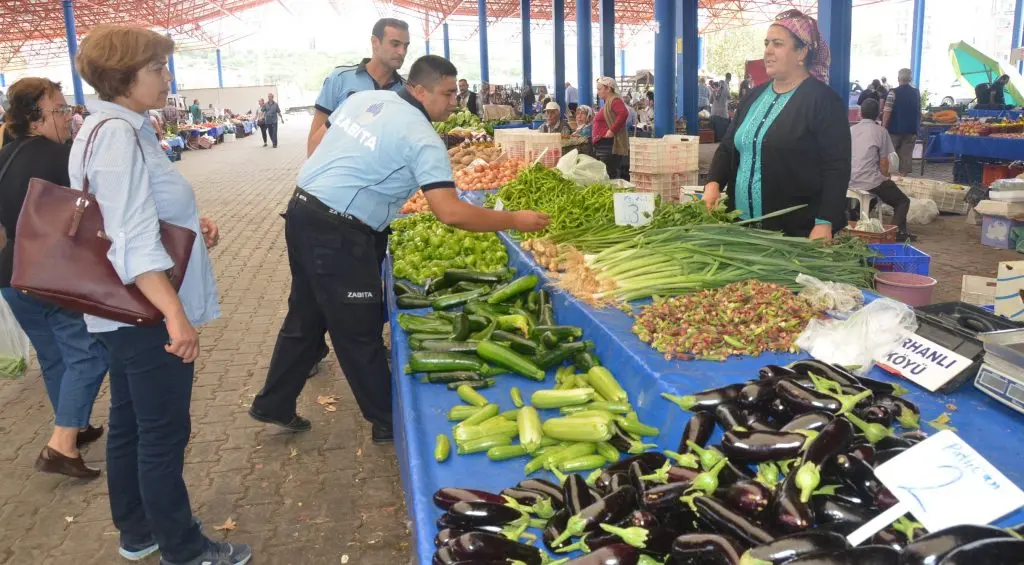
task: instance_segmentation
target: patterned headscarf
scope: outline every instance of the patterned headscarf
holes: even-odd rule
[[[810,74],[821,81],[827,83],[829,79],[830,53],[829,47],[821,36],[817,21],[813,18],[804,14],[798,10],[789,10],[778,15],[773,25],[778,25],[788,30],[813,51],[814,59],[805,61],[806,66]]]
[[[594,110],[590,106],[586,105],[579,105],[577,108],[578,112],[580,110],[584,111],[587,116],[587,123],[589,123],[593,120],[594,114]]]

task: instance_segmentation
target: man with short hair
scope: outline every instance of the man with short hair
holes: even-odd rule
[[[995,81],[992,84],[990,88],[990,99],[989,103],[997,109],[1004,109],[1006,105],[1005,100],[1005,87],[1009,82],[1010,79],[1009,75],[1004,74]]]
[[[278,148],[278,119],[283,123],[284,119],[280,107],[276,101],[273,93],[268,93],[267,101],[263,107],[263,117],[265,125],[273,147]]]
[[[575,116],[575,112],[579,105],[579,98],[578,89],[572,86],[570,82],[566,80],[565,87],[565,97],[569,116]]]
[[[312,154],[313,148],[320,140],[313,140],[316,134],[327,121],[329,116],[354,93],[369,90],[386,90],[399,91],[404,85],[404,79],[396,72],[402,67],[410,42],[409,25],[404,21],[392,18],[382,18],[373,25],[371,40],[371,57],[364,59],[357,65],[341,66],[335,68],[325,80],[315,104],[315,112],[307,143],[307,155]]]
[[[469,90],[469,85],[467,79],[460,79],[458,82],[459,92],[457,99],[459,107],[466,110],[475,115],[480,116],[479,107],[477,94]]]
[[[879,105],[877,100],[869,98],[861,106],[861,121],[851,127],[851,146],[852,150],[851,173],[849,188],[855,191],[869,193],[877,197],[884,203],[894,207],[894,223],[898,226],[897,238],[901,241],[914,241],[915,237],[909,233],[907,225],[907,215],[910,205],[910,200],[889,177],[890,156],[896,152],[888,132],[876,122],[879,114]],[[860,214],[866,214],[868,210],[861,210]]]
[[[892,139],[892,143],[899,158],[899,171],[901,175],[906,176],[910,174],[912,167],[913,153],[921,120],[921,97],[918,89],[910,85],[911,77],[911,70],[903,67],[898,74],[898,80],[899,86],[889,91],[886,97],[882,122],[882,126],[888,130]]]
[[[382,332],[386,314],[383,301],[381,267],[387,248],[389,227],[402,206],[417,190],[422,190],[439,221],[463,230],[485,232],[512,229],[527,232],[542,230],[550,222],[546,214],[530,211],[502,212],[476,206],[458,199],[447,149],[430,122],[446,120],[456,106],[456,69],[447,59],[429,54],[414,62],[407,86],[397,93],[384,90],[357,92],[320,127],[312,153],[298,174],[297,187],[289,204],[286,222],[286,242],[292,279],[288,310],[277,340],[264,387],[255,398],[249,413],[255,420],[298,432],[310,430],[310,422],[296,413],[296,402],[309,372],[319,358],[318,346],[325,331],[329,332],[338,360],[364,417],[372,423],[372,439],[376,444],[393,441],[391,378]]]

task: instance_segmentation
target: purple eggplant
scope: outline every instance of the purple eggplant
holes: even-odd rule
[[[454,539],[436,551],[432,560],[433,565],[451,565],[459,561],[498,560],[502,559],[519,561],[528,565],[541,565],[544,561],[541,551],[537,548],[502,536],[481,532],[468,532]]]
[[[602,547],[592,552],[565,563],[564,565],[638,565],[640,558],[640,552],[631,546],[623,543],[618,543]]]
[[[812,496],[811,503],[815,522],[815,526],[820,526],[844,535],[848,535],[871,519],[878,512],[849,504],[829,495]]]
[[[743,543],[734,538],[727,535],[708,533],[693,533],[678,536],[673,542],[671,554],[665,565],[739,565],[741,555],[745,547]]]
[[[781,431],[796,431],[800,430],[819,431],[829,424],[835,417],[830,413],[822,411],[812,411],[797,416],[780,428]]]
[[[834,461],[843,480],[855,488],[865,497],[874,500],[876,506],[884,509],[893,505],[896,501],[894,497],[875,476],[873,468],[867,463],[859,458],[849,454],[842,454],[835,457]]]
[[[816,376],[828,379],[840,385],[859,386],[863,386],[860,378],[839,367],[814,359],[809,358],[807,359],[795,362],[789,365],[789,368],[797,374],[806,375],[815,374]]]
[[[970,543],[950,552],[940,561],[938,565],[1021,565],[1024,561],[1024,539],[985,539]]]
[[[768,405],[766,409],[766,413],[772,420],[780,425],[780,427],[791,420],[794,416],[794,414],[779,397],[775,397]]]
[[[667,459],[663,453],[656,451],[650,451],[644,453],[632,456],[618,461],[605,468],[608,473],[616,473],[618,472],[627,473],[634,462],[640,462],[644,468],[644,474],[652,472],[663,465]],[[699,416],[695,413],[693,417]]]
[[[690,449],[687,443],[692,442],[702,447],[706,445],[712,434],[715,428],[715,418],[713,414],[709,412],[695,412],[690,418],[685,428],[677,450],[680,453],[687,453]]]
[[[789,561],[785,565],[898,565],[899,552],[892,548],[884,546],[876,546],[868,545],[829,553],[815,554]]]
[[[899,435],[900,438],[916,443],[920,442],[928,438],[929,434],[922,430],[918,429],[904,432]]]
[[[711,412],[721,403],[734,401],[740,390],[745,384],[741,383],[713,389],[707,390],[690,395],[673,395],[666,393],[661,394],[662,397],[678,405],[681,409],[694,412]]]
[[[857,409],[855,412],[858,417],[869,423],[876,423],[886,427],[891,427],[894,420],[894,414],[888,407],[878,404],[872,404],[863,408]]]
[[[584,478],[578,474],[574,473],[567,476],[563,485],[563,494],[565,503],[565,507],[569,510],[570,515],[577,513],[582,509],[592,504],[600,498],[599,492],[587,485]]]
[[[767,543],[775,537],[756,522],[727,507],[722,501],[710,496],[697,496],[692,499],[692,503],[696,507],[699,520],[716,532],[734,537],[751,546]]]
[[[623,518],[636,509],[637,499],[637,492],[632,486],[627,485],[595,502],[570,517],[564,531],[551,543],[558,545],[565,540],[584,533],[597,530],[600,523],[611,523]]]
[[[479,531],[496,534],[510,533],[506,527],[499,525],[483,525],[474,527],[470,527],[460,523],[456,520],[454,520],[451,514],[446,512],[439,517],[436,522],[436,526],[438,530],[450,529],[454,530]]]
[[[765,380],[776,379],[782,377],[789,377],[797,374],[796,372],[789,368],[776,365],[768,365],[763,367],[759,371],[759,380]]]
[[[603,469],[594,482],[594,488],[603,495],[609,493],[622,484],[628,484],[628,472],[617,472],[609,473],[607,469]],[[627,483],[622,483],[624,479]]]
[[[464,530],[452,528],[442,528],[436,535],[434,539],[435,547],[440,547],[446,544],[451,540],[456,538],[472,530]]]
[[[860,459],[873,466],[876,466],[876,455],[877,451],[875,447],[868,443],[863,443],[850,448],[849,454]]]
[[[821,392],[803,387],[789,380],[780,380],[776,385],[776,391],[778,398],[792,414],[802,414],[813,411],[824,411],[836,415],[842,408],[842,404],[839,400]]]
[[[513,488],[506,488],[499,493],[512,499],[518,504],[529,507],[547,500],[549,501],[550,497],[544,494],[535,491]]]
[[[725,432],[721,445],[721,449],[730,460],[748,463],[758,463],[777,460],[789,459],[797,457],[804,445],[808,440],[808,436],[794,432],[780,432],[731,430]]]
[[[745,427],[751,430],[772,431],[778,431],[779,427],[771,421],[771,419],[765,414],[758,410],[748,410],[743,413],[746,419],[746,425]]]
[[[847,450],[854,436],[854,426],[844,418],[836,418],[818,433],[816,437],[810,441],[799,464],[793,472],[794,483],[800,492],[800,501],[804,503],[808,502],[812,494],[820,485],[822,466],[831,458]]]
[[[675,546],[675,542],[680,536],[691,535],[697,533],[692,526],[681,521],[674,522],[665,524],[657,528],[649,529],[646,537],[640,550],[642,554],[648,555],[660,560],[670,556]]]
[[[732,430],[738,428],[745,429],[747,422],[747,418],[739,406],[731,402],[724,402],[715,407],[714,412],[714,416],[715,420],[722,429],[726,431]]]
[[[747,516],[758,517],[767,510],[772,501],[772,491],[763,484],[755,480],[743,480],[720,489],[716,492],[716,496],[731,508]]]
[[[448,522],[456,527],[469,528],[480,528],[490,526],[497,526],[507,528],[513,528],[529,521],[529,516],[518,510],[502,504],[479,501],[462,501],[454,504],[447,510]]]
[[[777,529],[787,533],[793,533],[806,530],[814,525],[815,515],[811,505],[801,500],[799,488],[796,484],[796,473],[790,472],[777,489],[771,510],[772,522]]]
[[[830,553],[850,548],[850,544],[844,536],[833,532],[821,531],[805,531],[777,538],[769,543],[752,548],[743,555],[743,564],[766,565],[781,565],[794,559],[818,553]]]
[[[918,442],[913,440],[894,435],[888,435],[878,440],[875,444],[878,449],[886,450],[891,449],[908,449]]]
[[[626,528],[631,527],[639,527],[647,529],[652,529],[658,526],[660,522],[656,516],[650,512],[642,510],[635,510],[614,525],[620,527]]]
[[[857,377],[860,385],[870,390],[876,395],[889,395],[899,397],[909,392],[906,388],[898,384],[881,381],[865,377]]]
[[[936,565],[941,562],[946,555],[959,548],[978,541],[990,539],[1013,539],[1012,535],[1004,529],[989,526],[969,525],[960,525],[947,528],[918,538],[903,548],[900,558],[900,565]],[[982,565],[980,562],[973,565]]]
[[[770,377],[770,378],[754,381],[747,384],[740,390],[735,401],[738,406],[749,409],[761,408],[765,407],[775,399],[775,393],[774,386],[781,377]]]
[[[556,512],[553,517],[549,519],[543,531],[542,539],[546,547],[550,550],[555,552],[569,545],[569,540],[560,540],[558,544],[553,543],[563,532],[571,515],[566,508]]]
[[[533,491],[547,496],[552,500],[552,504],[558,507],[563,507],[565,503],[562,488],[548,481],[541,479],[526,479],[517,484],[516,489]]]
[[[622,539],[619,535],[603,531],[588,532],[582,536],[575,542],[571,544],[565,543],[556,553],[569,553],[575,551],[579,551],[587,554],[606,546],[622,543]]]
[[[884,546],[892,548],[899,551],[910,541],[905,534],[890,526],[883,529],[875,533],[869,540],[870,545]]]
[[[872,399],[872,404],[884,406],[892,412],[896,420],[903,428],[912,429],[918,429],[920,426],[920,410],[915,404],[907,400],[894,395],[884,394],[876,394]]]
[[[670,509],[676,506],[679,502],[680,497],[685,495],[692,489],[691,482],[670,483],[662,485],[650,486],[642,493],[640,503],[642,509],[656,514]]]
[[[487,502],[500,505],[506,504],[506,500],[499,495],[480,490],[451,487],[446,487],[440,489],[434,493],[433,498],[434,504],[439,508],[443,510],[447,510],[456,503],[464,501],[469,502]]]
[[[837,486],[830,495],[833,499],[848,505],[856,507],[871,508],[874,504],[874,498],[865,496],[862,492],[849,485],[844,483]]]

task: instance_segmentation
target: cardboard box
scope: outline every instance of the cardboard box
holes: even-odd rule
[[[981,243],[988,246],[1003,249],[1012,249],[1016,247],[1016,241],[1013,235],[1013,228],[1024,227],[1024,221],[1017,220],[1009,218],[997,216],[984,215],[982,224],[981,235]]]
[[[995,313],[1013,320],[1020,321],[1024,320],[1024,297],[1022,293],[1024,289],[1024,261],[999,262],[997,273],[995,297]]]
[[[1024,203],[1020,202],[1014,202],[990,200],[983,200],[976,205],[975,210],[980,214],[990,216],[996,216],[1020,220],[1024,220]]]

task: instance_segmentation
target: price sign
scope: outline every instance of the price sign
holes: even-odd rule
[[[504,204],[503,202],[499,197],[496,201],[494,206],[494,210],[499,212],[504,211]]]
[[[614,212],[616,225],[643,226],[650,222],[655,209],[655,195],[651,193],[614,193]]]
[[[920,385],[933,392],[971,365],[972,361],[914,333],[905,338],[890,352],[877,361],[878,365],[888,372],[899,375]]]

